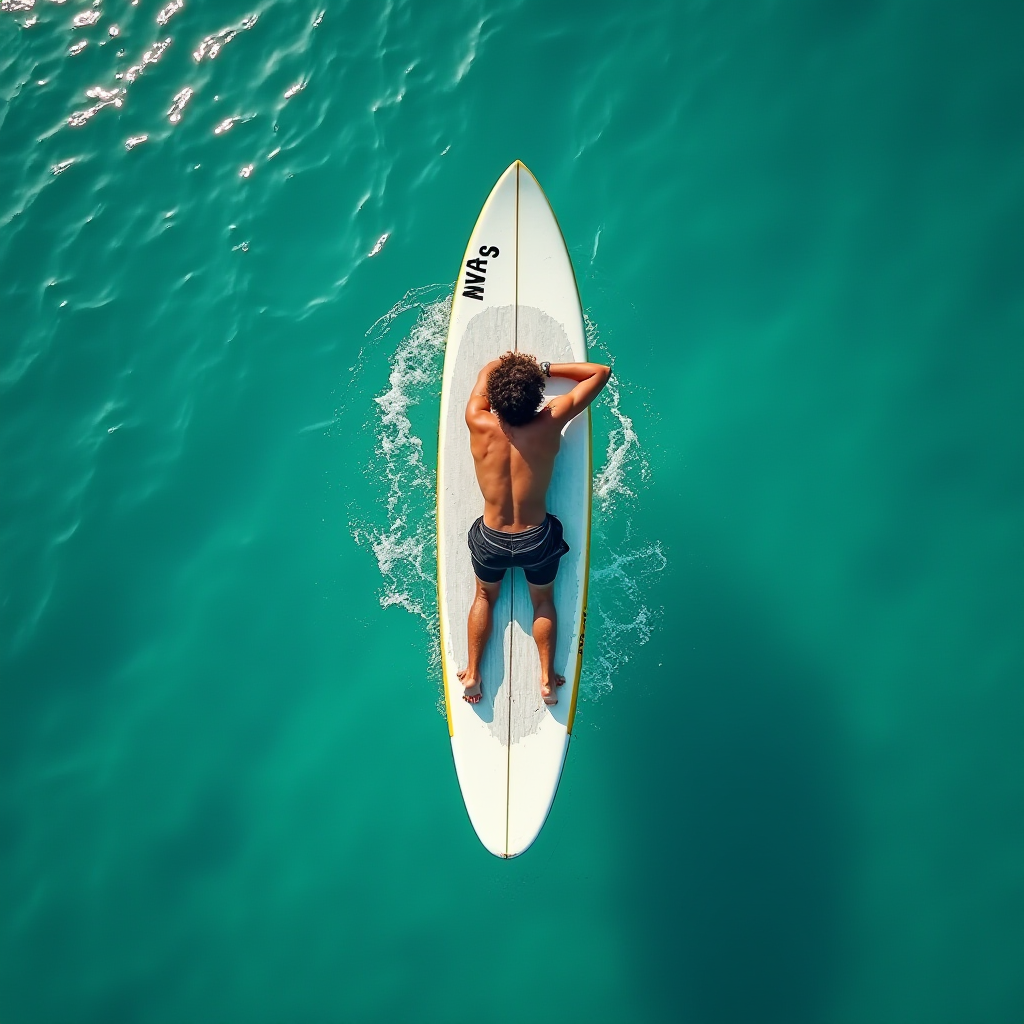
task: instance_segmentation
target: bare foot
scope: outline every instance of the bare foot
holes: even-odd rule
[[[464,690],[463,699],[469,703],[474,704],[480,701],[482,696],[481,688],[482,684],[482,680],[477,676],[470,676],[468,668],[457,672],[458,678],[463,682]]]
[[[550,681],[542,679],[540,689],[541,694],[543,701],[546,705],[554,705],[558,703],[558,698],[554,687],[551,686]],[[563,675],[554,674],[552,677],[557,687],[564,685],[565,679]]]

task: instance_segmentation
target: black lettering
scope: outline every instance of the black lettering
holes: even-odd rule
[[[479,285],[467,285],[462,294],[464,297],[483,300],[483,287]]]
[[[480,273],[486,273],[486,269],[487,259],[472,259],[466,262],[466,267],[474,270]]]
[[[481,246],[479,249],[479,255],[482,257],[488,257],[497,258],[499,255],[499,249],[494,246]]]
[[[480,275],[467,272],[466,276],[465,285],[478,284],[485,281],[485,277]]]

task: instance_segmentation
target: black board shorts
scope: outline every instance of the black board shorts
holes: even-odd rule
[[[468,533],[468,544],[475,574],[484,583],[498,583],[509,568],[523,568],[528,583],[538,586],[549,585],[555,578],[561,557],[571,549],[563,538],[563,526],[555,516],[548,514],[543,524],[518,533],[510,533],[494,530],[486,526],[481,516],[473,523]]]

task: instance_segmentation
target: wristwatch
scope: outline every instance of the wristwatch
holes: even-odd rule
[[[548,361],[542,361],[540,364],[540,368],[546,377],[550,378],[551,374],[550,371],[551,363]]]

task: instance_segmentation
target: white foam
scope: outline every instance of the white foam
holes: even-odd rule
[[[375,396],[373,424],[376,460],[367,470],[367,476],[376,486],[380,502],[376,508],[361,510],[350,528],[356,542],[371,547],[384,583],[379,596],[381,608],[401,607],[422,619],[428,628],[428,674],[440,683],[436,597],[435,473],[424,461],[423,440],[415,432],[408,412],[424,398],[438,398],[443,352],[451,304],[451,290],[446,286],[434,285],[411,290],[367,331],[370,348],[390,341],[394,322],[404,314],[415,312],[416,318],[408,332],[399,338],[389,357],[388,387]],[[363,373],[365,353],[361,353],[350,387],[356,387]]]
[[[587,632],[596,648],[584,663],[585,677],[584,696],[592,699],[613,688],[615,676],[633,657],[635,650],[648,642],[661,620],[662,609],[649,604],[648,591],[655,578],[666,568],[667,561],[659,542],[639,545],[631,544],[627,528],[627,542],[611,548],[604,537],[598,536],[599,554],[591,568],[590,610],[592,622],[596,611],[598,629]]]
[[[597,409],[605,408],[616,422],[609,433],[606,445],[605,462],[594,480],[594,494],[602,511],[610,511],[618,498],[636,498],[636,484],[648,482],[650,474],[649,463],[633,424],[633,419],[622,410],[622,384],[614,372],[597,403]],[[600,349],[608,363],[614,367],[614,358],[600,340],[596,327],[588,316],[583,314],[589,350]]]
[[[650,478],[649,461],[631,417],[623,407],[623,393],[630,394],[634,389],[614,373],[595,405],[595,436],[603,431],[599,421],[609,415],[612,422],[607,434],[604,465],[597,472],[594,483],[595,504],[592,533],[588,639],[591,646],[585,661],[580,695],[585,699],[596,699],[613,687],[616,675],[631,660],[637,649],[647,643],[660,622],[661,609],[653,606],[648,596],[651,585],[668,564],[659,541],[644,538],[634,519],[643,488]],[[615,358],[600,337],[596,324],[585,312],[584,321],[589,352],[614,367]]]
[[[644,482],[650,478],[649,464],[633,425],[632,418],[623,412],[621,405],[621,382],[613,375],[602,395],[602,404],[617,422],[608,435],[605,464],[598,473],[594,483],[594,493],[602,510],[610,509],[618,497],[635,498],[637,492],[629,482],[634,475]]]

